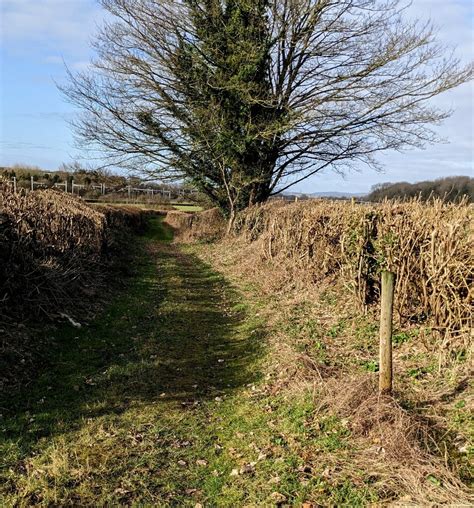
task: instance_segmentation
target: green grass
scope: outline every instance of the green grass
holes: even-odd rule
[[[316,427],[311,423],[312,397],[307,393],[290,400],[263,392],[260,369],[265,358],[266,329],[261,317],[228,281],[205,264],[192,251],[172,244],[172,231],[158,218],[153,218],[147,235],[137,239],[142,254],[136,259],[136,273],[128,285],[90,325],[78,330],[65,327],[56,330],[48,360],[37,379],[21,393],[4,396],[0,403],[0,506],[55,505],[125,505],[194,506],[197,502],[209,506],[273,505],[275,491],[295,506],[309,499],[331,505],[362,506],[377,499],[369,488],[352,485],[350,481],[333,481],[321,475],[326,465],[317,452],[346,453],[350,433],[339,420],[329,418]],[[308,469],[304,453],[312,449],[319,462]]]
[[[202,211],[203,209],[201,206],[197,205],[185,204],[181,204],[183,205],[173,205],[173,208],[180,211],[191,212],[195,212]]]

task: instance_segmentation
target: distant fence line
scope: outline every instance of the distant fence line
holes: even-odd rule
[[[34,191],[38,189],[51,188],[63,189],[65,193],[80,194],[80,190],[97,190],[103,195],[115,193],[120,194],[126,194],[130,200],[133,194],[139,194],[148,195],[152,197],[157,196],[166,197],[170,200],[173,196],[182,197],[197,195],[198,191],[194,189],[175,189],[169,190],[146,187],[134,187],[130,185],[124,186],[108,186],[104,183],[87,185],[85,184],[76,184],[72,178],[70,185],[66,179],[64,182],[56,182],[52,184],[48,184],[43,182],[36,182],[33,176],[30,176],[29,191]],[[12,177],[14,193],[18,191],[18,182],[16,177]]]

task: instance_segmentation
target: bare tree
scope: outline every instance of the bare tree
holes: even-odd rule
[[[473,64],[465,66],[436,42],[432,24],[406,20],[404,5],[398,0],[101,0],[113,19],[105,24],[95,42],[96,57],[91,72],[73,75],[63,92],[85,112],[75,123],[77,134],[86,145],[100,150],[110,163],[137,169],[161,179],[188,179],[232,218],[237,210],[265,199],[328,167],[342,173],[360,162],[378,169],[377,152],[420,146],[437,140],[432,127],[450,114],[430,106],[428,100],[473,78]]]

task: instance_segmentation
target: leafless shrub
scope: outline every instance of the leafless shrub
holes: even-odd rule
[[[131,230],[140,230],[144,225],[144,212],[128,207],[119,208],[107,206],[90,207],[79,199],[61,192],[51,190],[14,193],[10,185],[0,183],[0,390],[17,386],[33,374],[44,345],[40,339],[34,339],[33,328],[47,320],[63,319],[72,316],[83,322],[93,310],[91,302],[98,303],[106,285],[105,280],[110,272],[111,260],[122,247],[124,234]]]
[[[15,193],[5,184],[0,190],[0,202],[1,226],[0,239],[1,271],[0,316],[15,315],[18,319],[27,316],[50,316],[73,300],[77,305],[97,276],[98,267],[106,261],[109,253],[116,245],[118,237],[127,228],[138,230],[144,226],[144,218],[142,212],[131,208],[91,207],[82,201],[59,191],[47,190],[28,193]]]

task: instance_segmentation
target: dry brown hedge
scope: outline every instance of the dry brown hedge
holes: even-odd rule
[[[197,213],[187,213],[179,211],[169,211],[166,216],[166,221],[175,231],[175,238],[179,241],[187,242],[198,241],[211,241],[220,238],[224,233],[226,228],[226,224],[219,210],[216,208]]]
[[[365,309],[378,303],[380,290],[379,283],[381,270],[388,269],[397,273],[396,294],[396,314],[402,324],[422,325],[434,331],[441,340],[436,342],[443,356],[448,352],[456,355],[470,348],[474,291],[474,260],[473,207],[467,203],[449,204],[437,199],[427,204],[416,200],[405,203],[390,201],[378,204],[360,204],[342,201],[312,200],[289,204],[281,201],[275,201],[251,208],[239,215],[234,225],[233,238],[227,238],[228,247],[239,252],[247,264],[267,270],[267,285],[277,290],[289,285],[304,285],[338,280],[350,289],[355,297],[355,302]],[[185,241],[210,240],[222,237],[227,226],[217,210],[202,213],[186,214],[179,212],[168,213],[167,222],[178,230],[178,238]]]
[[[360,204],[337,201],[331,202],[320,200],[286,205],[276,202],[252,208],[240,215],[235,225],[235,234],[252,247],[258,262],[278,266],[285,282],[298,280],[313,283],[330,278],[340,278],[352,289],[362,307],[378,303],[380,272],[383,268],[397,273],[396,294],[396,309],[401,322],[425,323],[441,334],[443,349],[455,352],[469,347],[474,291],[474,237],[472,228],[473,208],[468,203],[448,204],[438,200],[426,205],[416,200],[407,203],[387,202],[380,204]]]
[[[59,311],[65,311],[68,305],[77,305],[89,293],[102,266],[107,262],[124,233],[131,230],[138,231],[144,227],[144,214],[138,210],[130,208],[92,207],[75,197],[53,190],[42,190],[27,194],[23,192],[14,193],[9,185],[2,185],[0,189],[0,320],[21,320],[33,317],[50,317]]]

